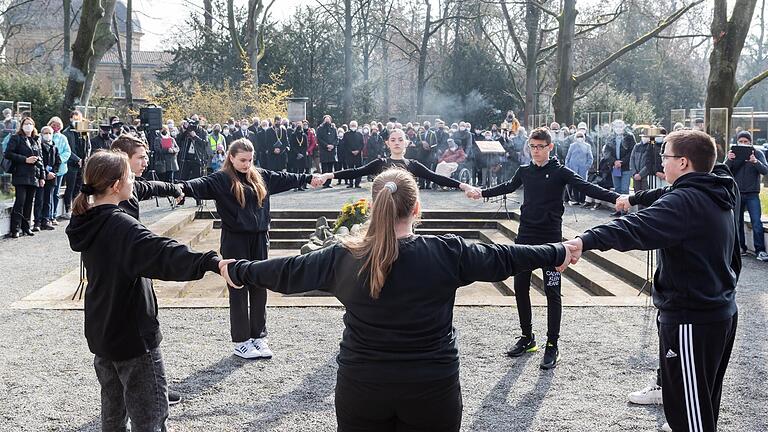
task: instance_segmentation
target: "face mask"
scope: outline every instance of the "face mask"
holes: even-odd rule
[[[650,140],[650,138],[648,137],[641,137],[641,142],[644,143],[648,143]]]
[[[456,133],[457,131],[457,129],[452,128],[451,131],[451,133]]]
[[[249,126],[244,124],[240,126],[242,130],[246,130],[248,127]]]
[[[363,134],[368,134],[369,132],[369,130],[367,129],[363,129]]]
[[[47,142],[52,140],[52,134],[50,134],[46,133],[41,135],[43,140]]]
[[[308,125],[303,125],[303,130],[306,131],[309,129]]]
[[[574,129],[570,129],[569,132],[571,134],[573,134],[577,131]]]
[[[491,140],[491,135],[484,135],[484,138],[487,140]]]
[[[55,134],[61,130],[61,126],[57,123],[55,123],[52,125],[51,126]]]
[[[337,134],[338,139],[343,139],[343,134]]]
[[[351,131],[357,131],[357,129],[358,128],[355,127],[351,128]]]
[[[466,130],[466,128],[464,127],[459,127],[459,131],[463,131],[462,132]]]
[[[663,138],[661,137],[656,137],[655,139],[655,143],[660,144],[664,143],[663,142]]]
[[[456,151],[458,148],[458,146],[454,145],[453,145],[448,148],[452,151]]]
[[[23,131],[27,133],[30,133],[34,130],[34,126],[30,124],[25,124],[22,128]]]
[[[617,126],[613,128],[614,133],[617,134],[622,134],[624,130],[624,128],[620,126]]]
[[[576,141],[580,143],[584,143],[585,142],[585,138],[583,137],[578,137],[577,136]]]

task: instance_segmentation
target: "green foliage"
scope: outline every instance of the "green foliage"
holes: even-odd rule
[[[51,117],[59,115],[67,80],[63,74],[45,73],[35,73],[28,74],[10,67],[1,67],[0,72],[0,100],[32,102],[32,116],[38,125],[47,123]]]
[[[576,101],[574,108],[575,113],[592,112],[624,112],[624,121],[628,124],[646,124],[655,123],[657,119],[653,104],[646,99],[637,100],[633,95],[625,92],[620,92],[607,83],[601,83],[593,89],[584,97]]]

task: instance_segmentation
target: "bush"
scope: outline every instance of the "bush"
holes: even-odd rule
[[[66,77],[61,73],[36,73],[28,74],[9,67],[0,67],[0,100],[14,101],[14,111],[16,101],[32,102],[32,115],[39,127],[49,121],[51,117],[59,115],[66,86]]]
[[[623,120],[629,125],[636,124],[653,124],[657,122],[653,104],[645,99],[638,100],[631,94],[618,91],[606,83],[602,83],[594,88],[584,97],[575,102],[574,109],[575,113],[598,112],[624,112]]]

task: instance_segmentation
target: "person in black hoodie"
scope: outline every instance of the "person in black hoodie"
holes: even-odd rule
[[[338,171],[331,173],[325,173],[320,177],[324,180],[329,181],[334,178],[347,180],[359,178],[365,176],[374,176],[379,174],[388,168],[398,167],[410,172],[416,178],[425,179],[440,186],[459,189],[466,192],[471,189],[470,185],[459,182],[452,178],[443,176],[435,173],[416,160],[406,158],[405,154],[408,144],[405,134],[402,129],[395,128],[389,133],[386,145],[390,152],[390,157],[386,158],[378,158],[359,168],[355,168]]]
[[[319,289],[334,294],[345,307],[344,330],[337,359],[338,367],[335,400],[338,431],[380,431],[413,430],[458,431],[461,425],[462,403],[459,379],[459,362],[457,336],[452,324],[453,307],[457,289],[476,281],[501,281],[513,274],[544,266],[560,266],[569,262],[569,250],[560,244],[530,246],[472,243],[453,235],[414,235],[413,227],[420,214],[419,194],[415,179],[409,172],[397,168],[384,171],[374,179],[372,187],[373,204],[370,220],[361,234],[346,238],[340,243],[304,255],[253,262],[242,260],[229,264],[225,273],[233,286],[248,285],[262,286],[281,293],[298,293]]]
[[[85,183],[73,205],[73,217],[66,231],[72,250],[81,253],[88,280],[85,295],[85,334],[90,351],[94,354],[94,366],[101,389],[102,430],[124,430],[130,417],[132,430],[143,431],[165,430],[168,415],[167,388],[163,360],[159,347],[162,337],[159,327],[157,301],[149,279],[184,281],[201,279],[207,271],[218,273],[220,260],[215,252],[197,253],[171,239],[157,236],[117,205],[132,196],[133,176],[125,153],[103,150],[94,154],[86,163],[83,176]]]
[[[223,257],[228,258],[263,260],[267,258],[269,246],[270,206],[269,196],[303,186],[311,182],[313,187],[319,186],[320,176],[269,171],[253,166],[254,147],[246,138],[231,142],[223,168],[219,171],[210,175],[182,183],[184,193],[197,199],[214,199],[221,222],[221,252]],[[262,287],[249,285],[247,290],[236,290],[229,286],[231,338],[235,344],[234,354],[246,359],[271,358],[273,354],[267,343],[266,316],[266,290]]]
[[[563,193],[567,185],[591,197],[610,202],[615,202],[619,195],[584,180],[574,172],[559,163],[556,158],[550,158],[550,153],[554,148],[549,131],[545,128],[538,128],[531,132],[527,144],[531,151],[532,163],[520,167],[509,181],[489,189],[482,190],[475,188],[466,194],[471,198],[490,197],[511,193],[522,186],[525,192],[521,209],[519,233],[514,243],[521,244],[538,244],[561,241],[562,237]],[[558,343],[562,313],[561,288],[561,273],[550,267],[544,269],[543,280],[544,289],[547,299],[547,342],[544,355],[540,365],[541,369],[550,369],[555,367],[560,358]],[[530,300],[530,271],[516,276],[514,282],[515,296],[522,333],[515,344],[506,354],[515,357],[538,350],[532,327],[532,312]]]
[[[739,200],[738,190],[732,177],[710,172],[716,160],[716,146],[712,138],[700,131],[680,130],[667,136],[662,155],[665,176],[672,186],[656,194],[657,199],[648,208],[591,229],[569,243],[577,247],[573,262],[577,260],[582,251],[615,249],[620,251],[659,249],[658,265],[654,275],[653,301],[658,309],[659,351],[664,409],[670,430],[716,431],[723,380],[733,346],[738,318],[735,290],[741,268],[737,228],[734,212]]]

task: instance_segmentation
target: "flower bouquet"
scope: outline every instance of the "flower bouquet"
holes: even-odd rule
[[[336,220],[333,230],[334,234],[341,235],[351,232],[356,225],[362,225],[367,219],[370,212],[370,205],[366,199],[362,198],[354,203],[349,202],[344,204],[339,215]]]

